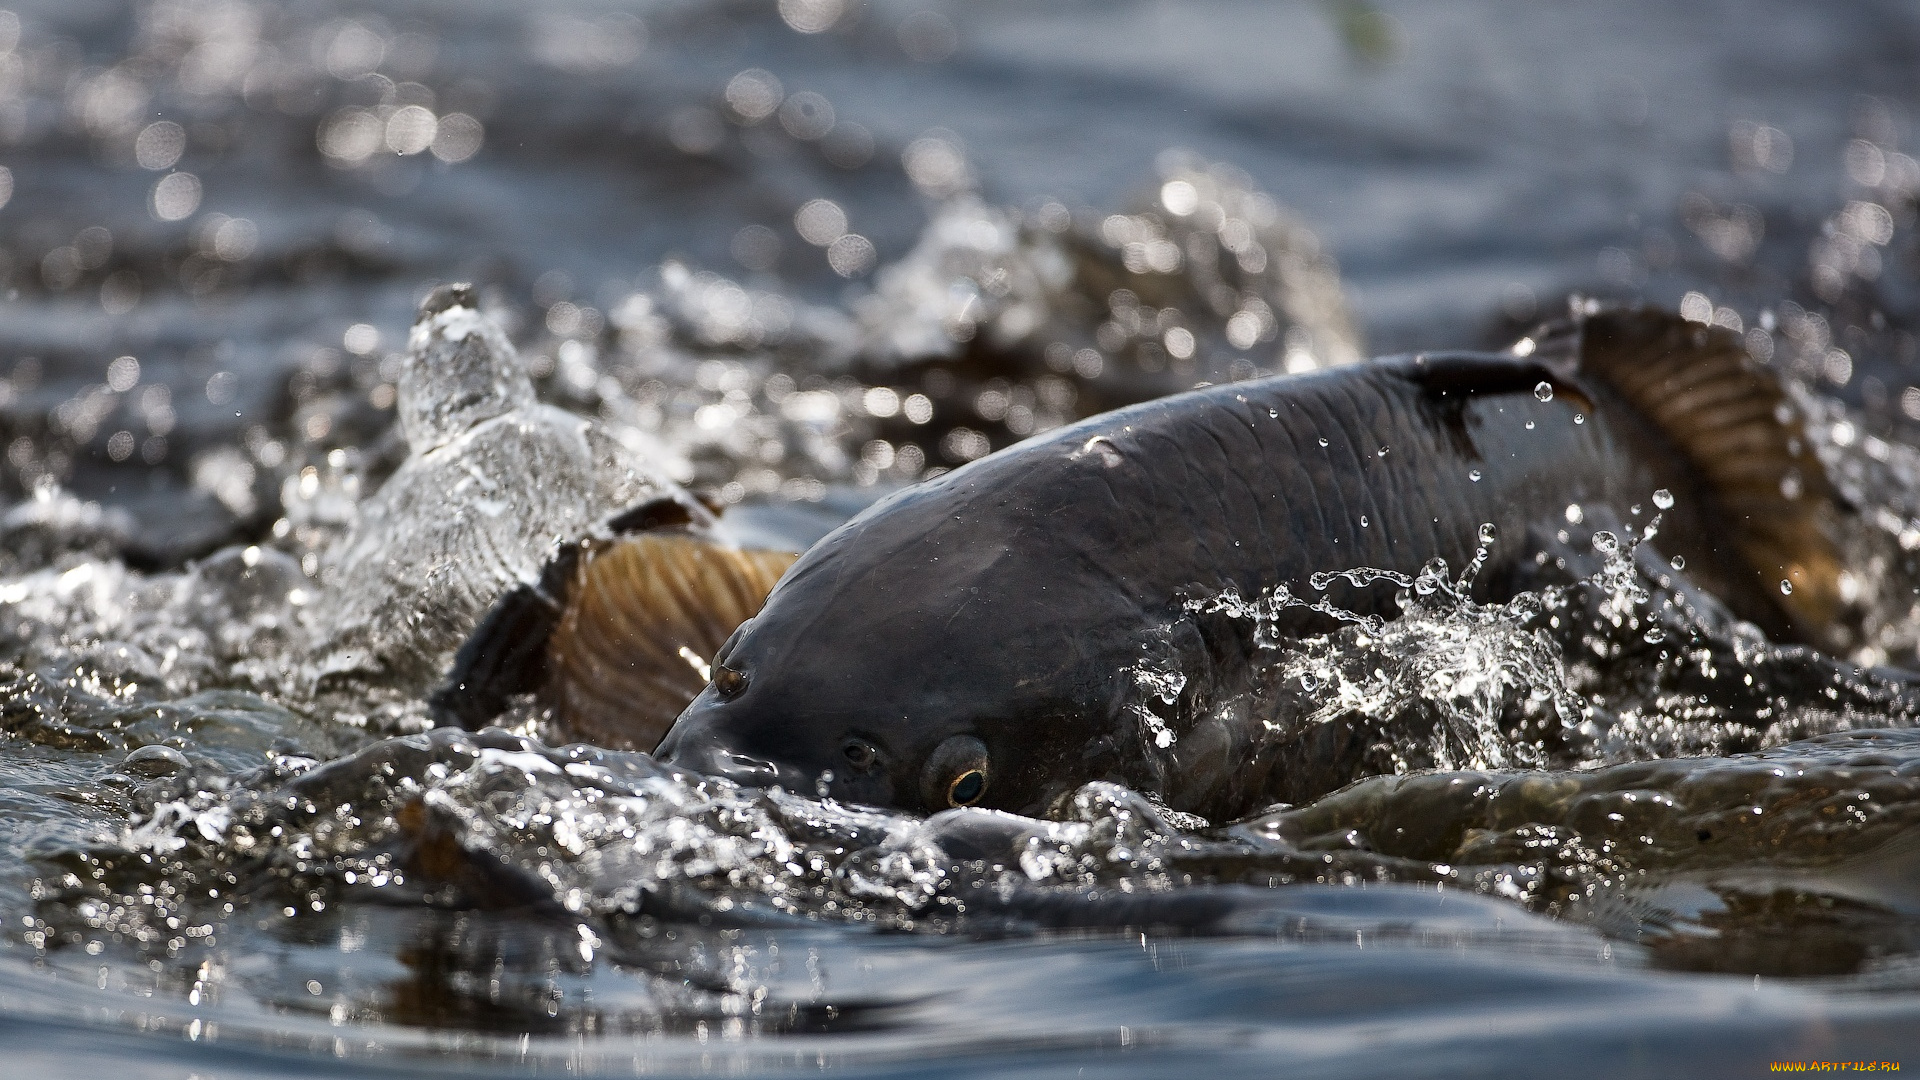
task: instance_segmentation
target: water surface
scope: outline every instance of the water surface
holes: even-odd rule
[[[1920,18],[1907,4],[1614,4],[1545,12],[1530,4],[757,2],[262,4],[77,2],[25,5],[0,22],[0,277],[0,800],[0,1031],[25,1075],[193,1076],[850,1072],[873,1075],[1298,1073],[1460,1075],[1517,1066],[1618,1075],[1748,1075],[1774,1060],[1900,1060],[1915,1025],[1920,744],[1912,730],[1920,518],[1912,113]],[[380,673],[336,665],[344,538],[365,522],[410,449],[394,422],[414,308],[431,284],[472,280],[547,404],[590,419],[652,478],[706,490],[771,538],[801,544],[880,493],[1092,411],[1189,386],[1421,347],[1503,346],[1576,295],[1659,302],[1732,329],[1803,388],[1821,455],[1867,523],[1852,545],[1856,619],[1848,656],[1776,648],[1677,595],[1631,543],[1647,519],[1572,529],[1566,572],[1508,604],[1479,607],[1440,589],[1398,621],[1278,650],[1273,670],[1314,719],[1383,733],[1356,786],[1236,823],[1188,821],[1121,787],[1091,784],[1053,823],[962,813],[928,821],[672,775],[642,754],[572,746],[529,709],[490,733],[426,730],[428,677],[475,613],[449,601],[385,613],[418,630]],[[473,456],[493,488],[415,509],[428,522],[553,493],[509,454]],[[482,552],[397,547],[429,583],[519,570],[536,548]]]

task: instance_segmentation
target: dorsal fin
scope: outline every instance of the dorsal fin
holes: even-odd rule
[[[1581,374],[1603,380],[1667,435],[1706,480],[1727,520],[1734,546],[1767,594],[1788,614],[1800,632],[1816,642],[1828,636],[1842,605],[1839,585],[1842,563],[1836,538],[1840,517],[1832,487],[1805,434],[1803,419],[1776,373],[1751,359],[1740,336],[1727,328],[1697,324],[1669,312],[1651,309],[1620,309],[1581,315],[1530,338],[1545,358],[1570,346]]]
[[[1587,392],[1559,365],[1551,363],[1548,358],[1501,353],[1465,352],[1437,352],[1414,354],[1406,369],[1406,376],[1420,385],[1427,394],[1439,399],[1457,399],[1462,402],[1474,395],[1532,392],[1543,382],[1582,411],[1592,413],[1594,406]]]
[[[575,563],[563,611],[547,645],[548,682],[543,692],[573,736],[607,747],[650,750],[707,682],[706,665],[735,629],[759,610],[771,588],[798,556],[784,552],[736,549],[686,531],[647,532],[595,546]]]

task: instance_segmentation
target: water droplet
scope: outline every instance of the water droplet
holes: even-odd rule
[[[1482,523],[1479,528],[1479,542],[1483,545],[1491,545],[1497,540],[1497,527],[1492,523]]]
[[[1531,420],[1527,420],[1524,425],[1526,430],[1534,430],[1536,426],[1535,421]]]
[[[1386,446],[1381,446],[1377,452],[1377,457],[1385,457],[1389,452],[1389,448]]]
[[[1536,399],[1542,402],[1547,402],[1552,400],[1554,392],[1551,384],[1547,381],[1543,380],[1537,384],[1534,390],[1534,395]]]
[[[1663,629],[1658,627],[1651,627],[1643,635],[1645,641],[1652,644],[1657,644],[1665,640],[1665,633]]]
[[[1595,533],[1592,538],[1592,543],[1594,550],[1604,556],[1611,557],[1619,552],[1619,542],[1617,538],[1612,532],[1603,530]]]
[[[1361,515],[1360,520],[1360,524],[1363,529],[1369,527],[1369,519],[1367,515]]]
[[[1482,479],[1482,473],[1477,468],[1469,471],[1469,480],[1476,483]]]
[[[1586,418],[1584,414],[1583,414],[1576,413],[1573,421],[1575,425],[1584,425]]]
[[[1567,506],[1564,512],[1564,516],[1566,521],[1571,524],[1579,524],[1583,521],[1584,515],[1582,507],[1579,504],[1575,503]]]
[[[144,778],[156,778],[185,771],[191,766],[187,757],[176,749],[162,745],[155,744],[140,747],[128,754],[122,766],[128,772]]]
[[[1437,592],[1446,584],[1448,568],[1444,559],[1437,557],[1428,560],[1413,583],[1414,592],[1421,596],[1430,596]]]
[[[1684,570],[1686,561],[1683,555],[1675,555],[1670,560],[1670,565],[1675,571]]]
[[[1327,447],[1329,445],[1329,441],[1325,438],[1318,438],[1318,445],[1323,448]]]
[[[1673,495],[1668,489],[1663,488],[1655,491],[1652,497],[1655,506],[1663,511],[1672,508],[1675,502]]]
[[[1793,591],[1793,587],[1790,580],[1782,579],[1780,583],[1780,590],[1783,595],[1790,595]]]
[[[1278,415],[1277,409],[1269,408],[1268,410],[1270,418],[1274,418],[1277,419]]]

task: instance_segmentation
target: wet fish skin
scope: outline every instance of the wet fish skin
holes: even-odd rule
[[[1137,665],[1157,666],[1175,677],[1183,704],[1245,677],[1252,635],[1222,633],[1186,610],[1184,600],[1231,590],[1248,599],[1282,586],[1306,596],[1313,572],[1365,566],[1411,574],[1436,555],[1457,569],[1474,555],[1483,522],[1501,535],[1481,591],[1491,592],[1538,549],[1524,538],[1567,523],[1569,506],[1607,507],[1619,521],[1647,522],[1658,488],[1675,496],[1661,517],[1660,550],[1685,556],[1694,580],[1774,631],[1791,631],[1784,614],[1750,587],[1723,521],[1715,530],[1713,493],[1669,437],[1607,385],[1505,353],[1395,358],[1307,375],[1215,386],[1099,416],[986,458],[879,503],[810,549],[715,661],[740,674],[730,698],[711,685],[685,711],[658,750],[663,760],[736,779],[927,812],[943,809],[941,780],[924,774],[938,747],[960,736],[986,744],[988,781],[980,805],[1041,814],[1062,794],[1096,778],[1154,786],[1140,771]],[[1327,598],[1359,614],[1394,615],[1391,589],[1334,586]],[[1325,631],[1326,616],[1293,608],[1277,628],[1288,635]],[[1493,390],[1454,385],[1435,372],[1464,371]],[[1540,381],[1566,390],[1543,402],[1530,389]]]

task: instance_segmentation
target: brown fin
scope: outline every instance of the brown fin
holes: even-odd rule
[[[598,546],[578,560],[568,587],[565,609],[547,644],[549,675],[544,694],[573,736],[606,747],[650,750],[708,681],[703,669],[736,628],[759,610],[771,588],[798,556],[791,553],[736,549],[684,531],[631,535]]]
[[[1628,309],[1589,314],[1576,323],[1579,371],[1602,378],[1660,428],[1709,482],[1732,530],[1734,547],[1757,576],[1763,590],[1812,641],[1829,637],[1842,604],[1839,582],[1843,565],[1836,540],[1840,517],[1832,487],[1805,434],[1803,419],[1776,373],[1751,359],[1740,336],[1727,328],[1698,324],[1662,310]],[[1782,594],[1781,581],[1792,583],[1790,592]]]

